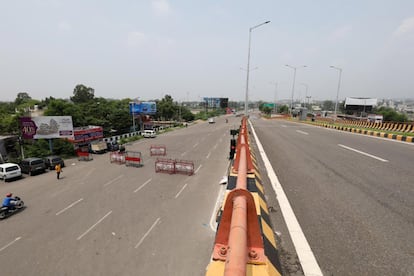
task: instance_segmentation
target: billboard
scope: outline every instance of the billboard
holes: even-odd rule
[[[141,114],[148,115],[155,114],[156,112],[156,103],[154,102],[130,102],[129,104],[129,108],[130,114]]]
[[[103,128],[100,126],[89,126],[87,127],[78,127],[74,129],[74,133],[73,137],[68,139],[70,142],[75,143],[84,143],[96,140],[100,140],[104,137],[103,132]]]
[[[216,98],[204,97],[203,100],[207,103],[207,107],[212,108],[224,108],[228,107],[228,98]]]
[[[71,116],[39,116],[37,117],[23,117],[19,118],[20,126],[22,134],[22,138],[27,139],[39,139],[62,138],[69,138],[73,136],[73,125]]]

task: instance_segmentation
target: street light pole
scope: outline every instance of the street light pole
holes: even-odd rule
[[[292,116],[293,103],[294,91],[295,87],[296,71],[298,68],[299,67],[295,67],[287,64],[284,66],[286,66],[294,70],[293,83],[292,87],[291,100],[290,113]],[[302,68],[306,67],[308,66],[304,65],[299,68]]]
[[[335,119],[334,117],[335,121],[337,118],[338,99],[339,95],[341,80],[342,70],[343,69],[338,67],[332,66],[329,67],[335,69],[339,71],[339,77],[337,89],[336,99],[334,115]]]
[[[247,71],[246,83],[245,102],[245,116],[247,116],[248,110],[248,100],[249,82],[249,74],[250,68],[249,70],[250,62],[250,58],[251,40],[251,36],[252,30],[257,28],[265,24],[271,23],[270,22],[269,20],[258,25],[249,28],[249,37],[248,52]]]

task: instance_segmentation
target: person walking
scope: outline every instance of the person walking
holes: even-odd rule
[[[58,163],[55,167],[56,175],[57,173],[57,179],[60,179],[60,174],[62,171],[61,165],[59,164]]]

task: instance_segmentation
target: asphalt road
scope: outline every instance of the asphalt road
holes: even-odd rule
[[[414,145],[338,131],[280,120],[264,120],[252,116],[251,121],[257,134],[286,194],[319,265],[324,275],[414,275]],[[280,213],[275,195],[268,184],[269,180],[265,179],[266,184],[265,188],[269,203],[275,210],[272,215],[275,230],[279,232],[287,244],[288,234]]]
[[[110,163],[108,154],[94,156],[92,161],[67,160],[59,181],[53,171],[35,176],[27,176],[20,180],[0,184],[0,195],[12,192],[24,200],[27,208],[0,222],[0,275],[7,275],[204,275],[211,256],[215,234],[211,220],[218,196],[224,187],[218,183],[228,171],[229,129],[240,124],[240,118],[233,117],[227,125],[222,118],[217,119],[215,124],[199,123],[163,134],[154,139],[144,139],[127,146],[127,150],[141,151],[144,159],[144,166],[140,168],[128,167]],[[166,144],[168,158],[194,161],[196,173],[192,176],[155,173],[154,162],[156,158],[148,156],[150,144]]]

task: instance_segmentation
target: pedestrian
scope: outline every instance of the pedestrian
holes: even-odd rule
[[[58,163],[55,167],[55,170],[57,175],[57,179],[61,178],[60,177],[60,174],[62,171],[61,165],[59,164]]]

